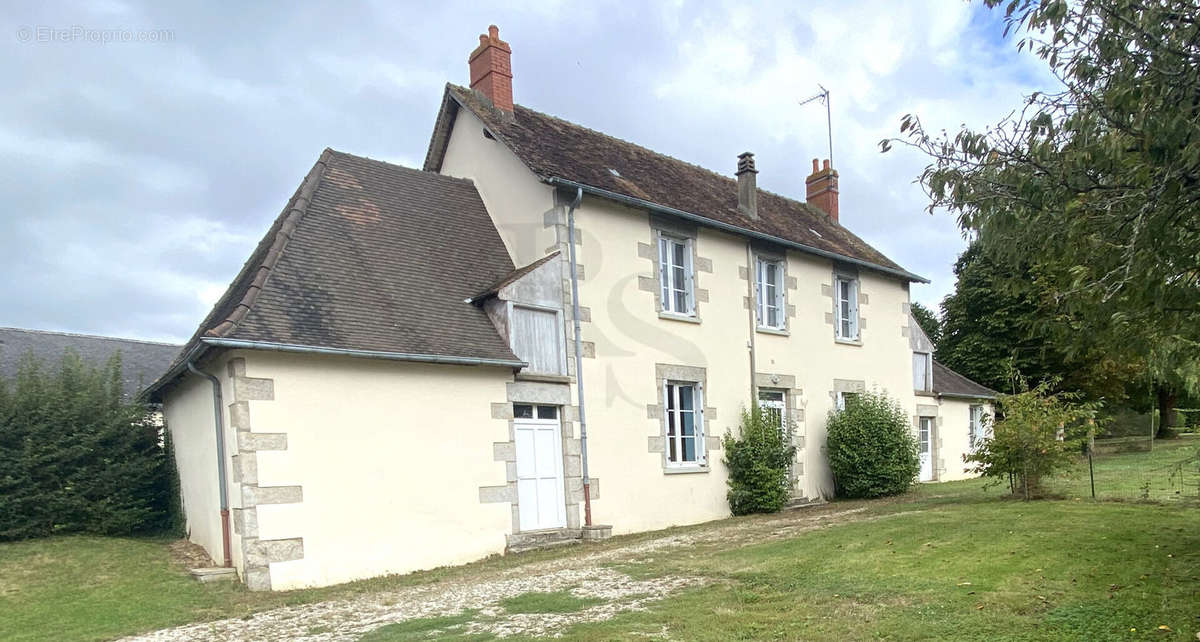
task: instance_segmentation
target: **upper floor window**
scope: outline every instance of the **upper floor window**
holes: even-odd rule
[[[785,303],[783,281],[783,266],[781,261],[759,258],[756,267],[756,281],[758,325],[765,328],[780,329],[785,329]]]
[[[859,283],[857,278],[839,275],[835,279],[835,319],[836,335],[838,339],[849,340],[859,340],[859,312],[858,307]]]
[[[664,385],[664,403],[666,423],[667,461],[669,466],[696,466],[703,465],[705,456],[703,439],[702,398],[700,384],[695,382],[668,381]]]
[[[514,353],[523,361],[529,363],[528,372],[543,374],[565,374],[565,356],[563,336],[563,325],[558,311],[521,305],[513,305],[511,309],[510,342]]]
[[[663,311],[677,314],[690,315],[694,314],[694,279],[691,240],[662,234],[659,237],[659,273],[661,293],[661,305]]]
[[[915,391],[923,391],[927,392],[932,390],[932,358],[930,353],[920,352],[914,352],[912,356],[913,362],[913,385]]]

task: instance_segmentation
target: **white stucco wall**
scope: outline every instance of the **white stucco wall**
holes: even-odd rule
[[[204,548],[216,564],[220,564],[223,559],[216,438],[213,410],[213,390],[210,381],[188,372],[163,397],[163,414],[172,437],[180,482],[188,539]],[[203,366],[204,371],[221,376],[223,369],[218,363]],[[228,467],[234,443],[226,432],[226,462]],[[229,491],[231,500],[236,493],[232,486]]]
[[[260,541],[303,537],[304,559],[270,564],[271,586],[275,590],[324,585],[392,573],[401,573],[472,561],[503,550],[512,519],[509,503],[480,503],[480,486],[506,484],[505,462],[494,460],[492,443],[509,440],[507,422],[491,418],[491,403],[505,400],[505,382],[512,380],[511,371],[503,368],[436,365],[377,360],[260,352],[245,353],[247,376],[274,380],[274,400],[250,402],[252,432],[287,433],[287,450],[257,452],[259,486],[302,485],[302,503],[257,506]]]
[[[460,108],[447,146],[440,173],[473,180],[515,264],[519,267],[531,263],[544,256],[555,241],[554,229],[545,225],[544,214],[554,206],[553,189],[542,183],[499,141],[484,136],[483,122],[468,110]]]
[[[660,402],[654,365],[662,363],[706,368],[706,405],[716,409],[716,418],[707,417],[707,434],[713,439],[736,427],[740,412],[750,401],[749,314],[743,303],[749,283],[738,274],[747,264],[745,239],[701,228],[697,231],[696,254],[712,261],[712,273],[698,271],[696,287],[708,291],[708,302],[699,302],[699,324],[659,318],[652,293],[638,288],[638,277],[652,277],[653,262],[638,255],[638,243],[652,244],[650,217],[645,213],[596,199],[585,199],[577,215],[584,233],[580,259],[587,275],[581,287],[582,304],[589,308],[591,321],[583,325],[583,340],[595,343],[596,359],[585,359],[591,473],[601,479],[602,495],[593,508],[597,521],[613,524],[615,532],[629,532],[716,519],[728,515],[722,450],[710,451],[709,473],[664,474],[660,453],[648,452],[646,437],[661,434],[661,420],[647,418],[647,406]],[[861,269],[862,345],[838,344],[825,313],[832,311],[833,262],[810,255],[788,252],[788,275],[796,278],[796,290],[788,290],[787,303],[797,308],[786,336],[756,331],[756,372],[792,376],[803,391],[800,404],[805,420],[796,427],[805,439],[799,494],[812,498],[831,495],[833,486],[824,449],[826,415],[833,407],[834,379],[862,381],[867,389],[885,390],[909,410],[915,407],[911,378],[911,353],[906,336],[908,292],[903,282]]]
[[[963,461],[963,457],[969,450],[969,433],[970,407],[974,405],[982,405],[986,416],[991,416],[993,412],[992,406],[986,402],[980,401],[944,397],[939,400],[938,409],[939,424],[938,428],[941,452],[939,457],[944,463],[944,469],[938,471],[938,481],[951,481],[971,478],[977,476],[965,471],[966,465]],[[988,425],[985,421],[985,431]]]

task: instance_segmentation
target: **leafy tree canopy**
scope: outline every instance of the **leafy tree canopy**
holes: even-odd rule
[[[896,141],[924,151],[932,160],[919,179],[931,200],[930,209],[945,208],[957,216],[961,229],[986,241],[1000,270],[1036,275],[1040,331],[1067,356],[1084,358],[1098,349],[1119,360],[1142,358],[1157,380],[1173,388],[1196,390],[1200,385],[1200,7],[1196,0],[984,0],[987,6],[1005,11],[1007,32],[1021,33],[1017,50],[1030,50],[1046,62],[1060,84],[1056,89],[1027,96],[1024,106],[985,131],[963,128],[954,134],[928,132],[915,114],[902,118],[900,139],[882,141],[885,152]]]

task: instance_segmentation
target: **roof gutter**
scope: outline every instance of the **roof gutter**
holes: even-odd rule
[[[358,357],[402,361],[459,365],[484,366],[500,366],[516,368],[525,368],[528,363],[518,360],[469,357],[349,349],[231,339],[205,338],[200,342],[208,346],[276,351],[283,352]]]
[[[635,207],[675,216],[709,227],[759,240],[770,242],[804,252],[900,277],[912,282],[931,283],[928,279],[902,269],[893,268],[850,257],[720,221],[681,210],[657,204],[646,200],[628,196],[555,176],[541,179],[550,185],[566,187]]]
[[[998,399],[998,396],[976,395],[960,393],[945,393],[935,392],[935,396],[955,399],[982,400],[994,401]]]
[[[243,340],[214,338],[202,338],[196,344],[177,365],[140,393],[139,398],[148,399],[157,391],[188,369],[188,364],[198,359],[200,353],[210,347],[220,347],[234,349],[251,349],[283,352],[343,356],[413,362],[476,366],[496,366],[516,368],[524,368],[528,366],[526,362],[515,360],[468,357],[334,348]]]

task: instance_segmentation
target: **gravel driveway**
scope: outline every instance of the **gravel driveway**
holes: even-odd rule
[[[357,597],[268,610],[248,617],[193,624],[131,637],[124,640],[154,642],[252,640],[293,640],[309,642],[352,641],[381,626],[413,619],[475,612],[477,618],[465,625],[463,632],[488,632],[502,637],[513,634],[550,635],[577,622],[605,620],[620,612],[639,609],[676,591],[711,581],[702,577],[673,576],[637,580],[611,567],[620,562],[635,562],[658,550],[683,546],[693,548],[706,545],[732,548],[795,535],[845,521],[859,521],[865,508],[835,510],[825,505],[754,520],[725,521],[645,538],[631,538],[630,543],[611,542],[597,546],[581,545],[567,555],[496,570],[481,569],[478,574],[419,586],[365,594]],[[603,603],[570,613],[532,614],[509,614],[498,602],[527,592],[551,592],[567,590],[577,597],[601,599]]]

